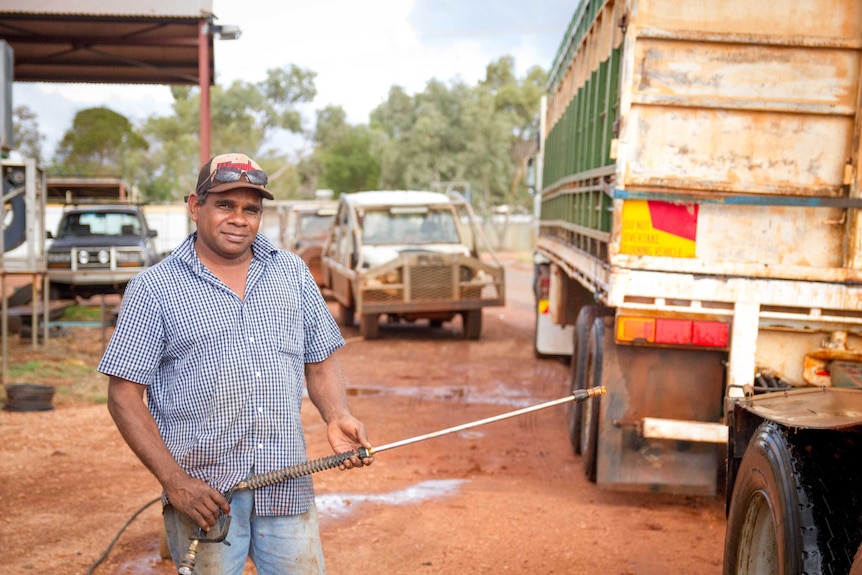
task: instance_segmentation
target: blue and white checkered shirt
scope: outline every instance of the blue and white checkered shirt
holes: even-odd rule
[[[345,343],[306,265],[297,255],[277,249],[261,234],[254,241],[252,259],[242,300],[203,265],[194,251],[195,234],[191,235],[166,259],[138,275],[127,285],[115,331],[97,369],[102,373],[146,385],[148,407],[171,454],[189,474],[224,492],[253,473],[264,473],[303,462],[307,459],[300,413],[304,381],[304,364],[321,362]],[[290,515],[306,512],[315,498],[310,475],[255,490],[255,511],[260,515]]]

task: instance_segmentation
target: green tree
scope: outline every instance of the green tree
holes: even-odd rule
[[[511,181],[505,203],[510,204],[525,203],[529,197],[526,192],[525,177],[528,160],[538,151],[539,125],[539,104],[547,82],[547,73],[539,67],[534,67],[529,70],[523,80],[518,80],[514,73],[514,59],[510,56],[505,56],[487,66],[485,80],[480,84],[484,88],[490,90],[493,95],[495,108],[498,113],[505,115],[511,126],[510,152],[514,167]]]
[[[99,107],[80,110],[74,118],[72,128],[66,132],[59,145],[53,172],[70,175],[87,175],[91,176],[106,175],[130,176],[127,159],[133,152],[147,149],[148,143],[126,117],[105,107]]]
[[[503,115],[496,112],[492,92],[456,81],[449,85],[432,79],[423,92],[410,97],[397,85],[390,90],[389,99],[371,113],[371,128],[380,134],[381,181],[383,187],[398,188],[428,189],[443,182],[468,182],[474,204],[486,212],[506,194],[512,168],[509,152],[511,126]]]
[[[13,130],[14,144],[23,157],[36,160],[37,164],[41,164],[43,158],[42,151],[42,145],[45,139],[44,135],[40,133],[36,114],[27,106],[19,106],[15,108],[13,118]]]
[[[302,134],[301,114],[297,108],[299,104],[312,101],[315,95],[314,72],[291,65],[290,67],[268,70],[266,79],[257,83],[236,81],[226,88],[214,85],[210,91],[212,132],[211,147],[214,154],[226,151],[243,152],[256,159],[270,176],[270,187],[277,198],[288,198],[296,195],[299,187],[299,177],[286,156],[275,150],[264,149],[265,141],[279,129]],[[179,200],[193,189],[198,176],[200,145],[199,136],[200,118],[199,114],[200,94],[196,88],[172,87],[174,115],[151,117],[145,122],[144,131],[152,145],[146,156],[137,158],[136,163],[140,176],[139,185],[149,199]]]
[[[317,146],[314,155],[315,165],[318,169],[318,177],[315,187],[331,189],[338,194],[374,189],[379,186],[380,164],[373,151],[373,134],[366,125],[352,126],[346,120],[346,115],[343,109],[337,106],[329,106],[317,112],[317,119],[314,140]]]

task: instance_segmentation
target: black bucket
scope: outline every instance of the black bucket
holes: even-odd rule
[[[10,411],[26,412],[37,411],[47,411],[53,409],[52,400],[55,392],[55,388],[51,386],[38,385],[32,384],[12,384],[5,386],[6,392],[6,399],[5,410]]]

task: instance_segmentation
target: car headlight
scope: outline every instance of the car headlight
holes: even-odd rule
[[[77,259],[79,263],[85,265],[89,263],[89,252],[85,250],[80,250],[77,255]]]
[[[47,255],[47,262],[49,267],[56,268],[67,268],[71,267],[71,252],[49,252]]]
[[[110,260],[110,255],[108,251],[106,250],[100,250],[97,255],[98,262],[101,264],[107,264]]]
[[[123,251],[117,251],[116,257],[117,259],[117,265],[121,267],[141,267],[145,265],[145,259],[143,251],[139,250],[125,250]]]

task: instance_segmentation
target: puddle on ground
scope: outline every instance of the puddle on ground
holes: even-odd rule
[[[513,389],[499,382],[492,391],[479,392],[474,388],[461,386],[407,387],[400,386],[384,387],[351,387],[347,389],[347,394],[351,396],[361,396],[384,395],[406,397],[412,397],[427,400],[457,401],[474,404],[491,404],[518,407],[527,407],[536,402],[530,395],[527,389]]]
[[[428,480],[404,489],[388,493],[367,495],[368,494],[325,494],[317,495],[315,500],[319,513],[324,516],[335,518],[347,515],[358,504],[369,502],[391,505],[398,505],[418,503],[423,500],[450,495],[456,492],[461,485],[468,480],[450,479],[448,480]]]

